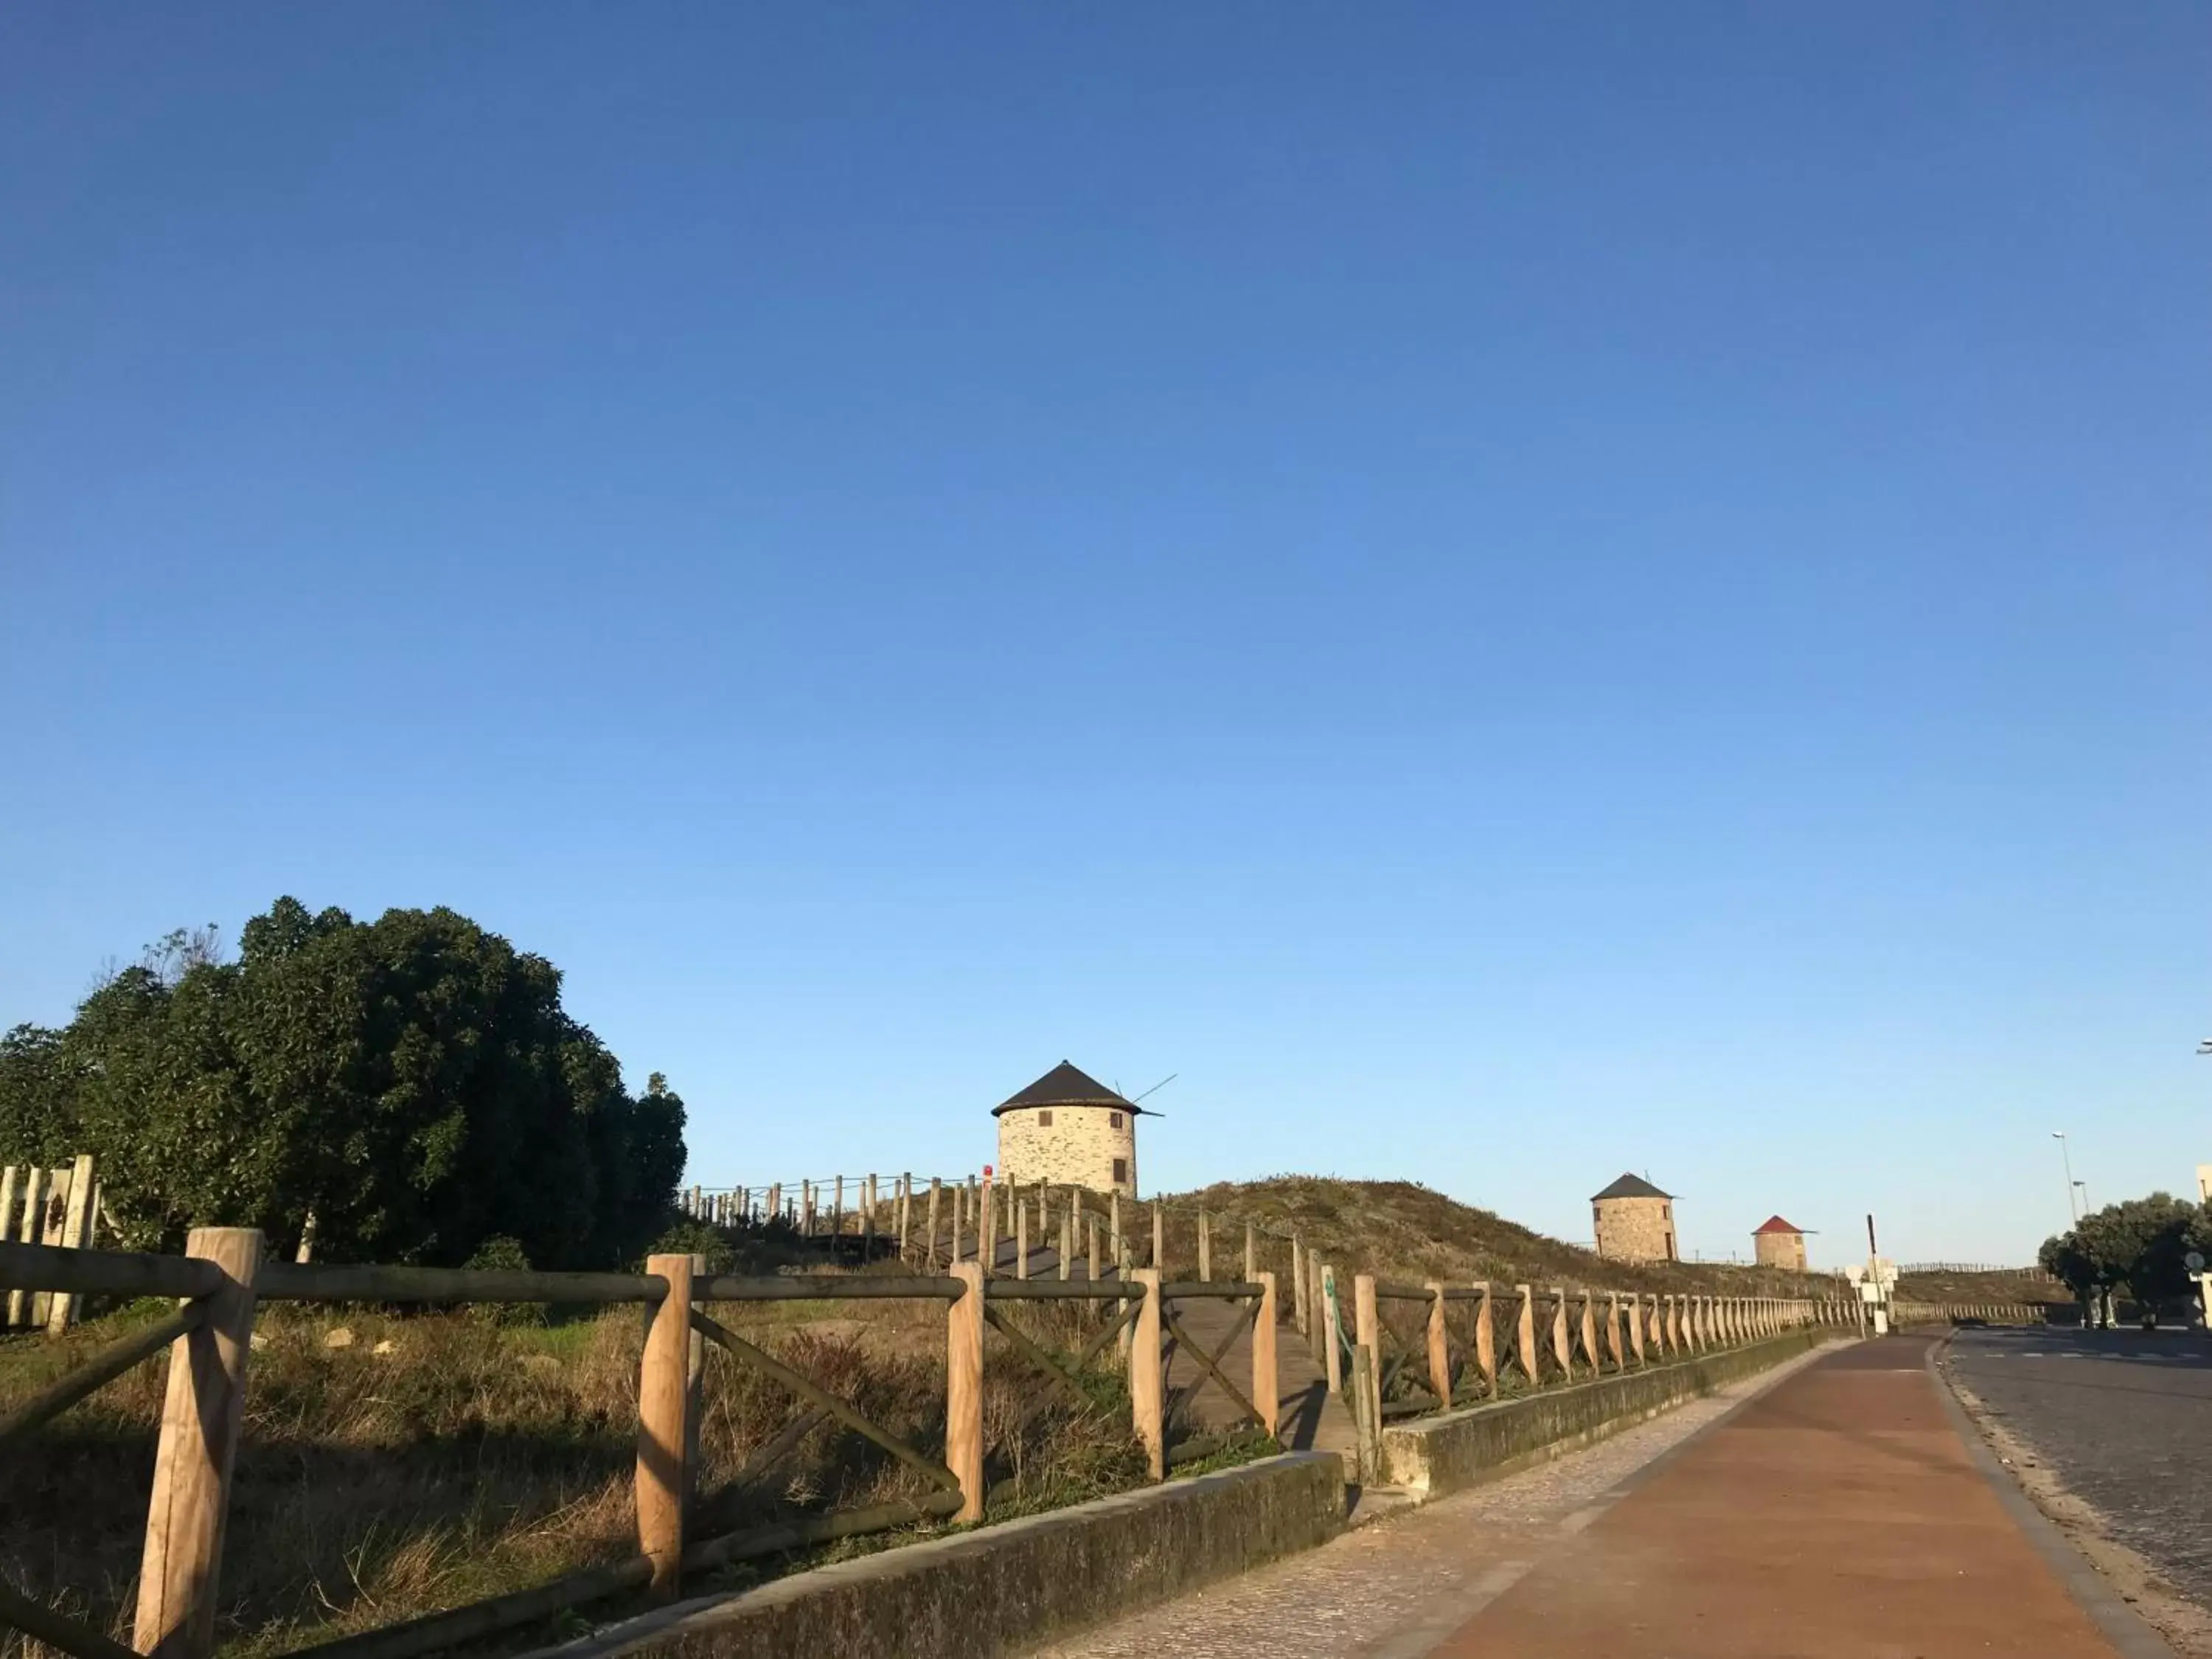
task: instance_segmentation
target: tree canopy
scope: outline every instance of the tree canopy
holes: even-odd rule
[[[2162,1192],[2107,1206],[2083,1218],[2069,1232],[2047,1239],[2039,1253],[2039,1264],[2080,1295],[2100,1285],[2125,1289],[2137,1302],[2154,1302],[2186,1294],[2191,1283],[2185,1257],[2193,1248],[2212,1256],[2212,1221],[2202,1207]]]
[[[392,909],[370,923],[283,898],[246,926],[236,962],[220,961],[208,933],[174,934],[88,994],[64,1030],[20,1026],[0,1040],[0,1158],[52,1163],[82,1152],[99,1157],[105,1200],[131,1243],[173,1249],[191,1224],[258,1225],[288,1249],[313,1214],[318,1258],[459,1265],[491,1238],[513,1238],[538,1267],[603,1267],[633,1259],[665,1225],[684,1161],[683,1103],[656,1074],[642,1096],[627,1092],[615,1057],[561,1006],[559,970],[450,909]]]

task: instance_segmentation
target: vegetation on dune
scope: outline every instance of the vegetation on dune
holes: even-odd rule
[[[1286,1175],[1249,1182],[1222,1183],[1164,1199],[1170,1210],[1169,1261],[1195,1261],[1195,1212],[1203,1207],[1212,1219],[1217,1278],[1241,1259],[1243,1227],[1249,1220],[1283,1235],[1295,1229],[1309,1247],[1347,1271],[1372,1272],[1388,1279],[1419,1285],[1428,1279],[1641,1291],[1784,1296],[1831,1293],[1832,1279],[1738,1264],[1630,1263],[1610,1261],[1412,1182],[1371,1182]]]
[[[626,1091],[616,1058],[561,1006],[559,969],[449,909],[391,909],[371,923],[283,898],[244,927],[237,961],[222,961],[212,929],[173,934],[90,992],[65,1029],[19,1026],[0,1041],[0,1160],[52,1165],[86,1152],[99,1158],[103,1194],[128,1244],[175,1250],[191,1224],[256,1225],[288,1255],[313,1215],[318,1259],[460,1265],[502,1237],[538,1268],[606,1267],[633,1260],[665,1224],[685,1158],[683,1102],[656,1077],[642,1096]]]

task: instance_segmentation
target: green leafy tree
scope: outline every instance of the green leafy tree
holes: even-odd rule
[[[2184,1295],[2191,1284],[2185,1257],[2191,1249],[2204,1248],[2209,1228],[2203,1207],[2160,1192],[2106,1206],[2083,1218],[2068,1233],[2048,1239],[2039,1253],[2039,1263],[2081,1296],[2099,1284],[2124,1290],[2138,1302],[2153,1303]]]
[[[334,908],[314,914],[288,896],[243,929],[238,961],[222,962],[204,933],[173,935],[89,994],[64,1033],[20,1027],[0,1044],[0,1152],[94,1151],[112,1208],[136,1243],[172,1246],[191,1224],[258,1224],[285,1249],[314,1215],[319,1259],[465,1263],[491,1238],[507,1239],[544,1267],[609,1266],[632,1256],[665,1225],[684,1160],[683,1102],[662,1084],[634,1098],[599,1038],[561,1008],[559,970],[451,910],[393,910],[364,924]]]

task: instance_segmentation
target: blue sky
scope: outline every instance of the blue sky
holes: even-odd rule
[[[2021,1261],[2066,1213],[2053,1128],[2068,1128],[2093,1198],[2189,1183],[2212,1151],[2206,721],[2212,710],[2212,13],[2199,6],[569,6],[81,7],[33,2],[0,13],[0,672],[9,732],[0,848],[0,1021],[64,1019],[98,963],[181,923],[239,924],[282,892],[355,910],[450,903],[562,965],[572,1011],[688,1097],[699,1179],[976,1168],[991,1157],[989,1105],[1063,1057],[1133,1090],[1176,1072],[1139,1152],[1148,1187],[1298,1170],[1416,1179],[1576,1238],[1593,1191],[1629,1167],[1678,1192],[1685,1246],[1723,1255],[1778,1209],[1844,1255],[1870,1207],[1896,1255]]]

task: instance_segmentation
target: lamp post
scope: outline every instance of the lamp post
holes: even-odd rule
[[[2065,1171],[2069,1209],[2069,1224],[2078,1224],[2080,1214],[2075,1198],[2076,1183],[2071,1175],[2070,1164],[2070,1153],[2066,1131],[2052,1132],[2052,1137],[2061,1143],[2062,1158]]]

